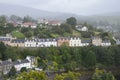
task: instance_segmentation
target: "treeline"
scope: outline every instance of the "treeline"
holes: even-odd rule
[[[38,57],[38,66],[41,67],[46,70],[46,69],[53,70],[57,71],[61,69],[64,69],[68,71],[70,70],[73,71],[76,69],[85,68],[93,68],[97,66],[98,67],[111,67],[115,66],[116,67],[120,66],[120,46],[101,47],[92,46],[84,47],[67,47],[69,46],[53,47],[52,46],[49,48],[35,48],[31,49],[27,48],[26,49],[22,48],[12,47],[7,46],[7,47],[2,43],[0,43],[0,58],[1,60],[5,60],[11,58],[12,60],[23,59],[27,56],[29,55]]]

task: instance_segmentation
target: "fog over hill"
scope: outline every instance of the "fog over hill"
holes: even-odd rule
[[[22,17],[28,15],[34,18],[56,18],[54,19],[58,18],[62,19],[63,18],[67,18],[73,16],[77,16],[77,15],[69,13],[64,13],[56,12],[52,12],[41,10],[28,7],[20,6],[16,5],[4,4],[0,3],[0,15],[5,15],[9,16],[14,14],[15,15]]]
[[[28,15],[36,19],[41,18],[47,18],[52,19],[65,20],[67,18],[72,16],[77,18],[78,22],[83,22],[87,21],[89,22],[100,21],[98,20],[103,21],[107,21],[111,23],[116,23],[116,20],[118,24],[120,21],[120,12],[108,13],[93,15],[86,16],[78,15],[70,13],[53,12],[42,10],[29,7],[21,6],[17,5],[7,4],[0,3],[0,15],[5,15],[9,16],[14,14],[15,15],[22,17],[26,16],[27,15]]]

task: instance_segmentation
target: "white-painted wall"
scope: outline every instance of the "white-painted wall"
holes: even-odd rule
[[[69,46],[74,47],[81,46],[81,39],[79,38],[74,37],[76,38],[70,38],[69,45]]]

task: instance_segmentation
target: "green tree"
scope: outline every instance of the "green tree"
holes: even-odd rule
[[[65,34],[65,32],[70,33],[72,33],[72,29],[71,25],[64,23],[65,24],[61,24],[60,27],[63,31]]]
[[[0,15],[0,27],[4,27],[6,22],[6,16],[2,15],[1,17]]]
[[[95,72],[92,77],[92,80],[116,80],[114,76],[111,72],[106,72],[105,70],[101,70],[97,68],[96,67]]]
[[[20,71],[21,72],[27,72],[27,68],[26,67],[22,67]]]
[[[56,74],[54,78],[54,80],[64,80],[64,76]]]
[[[71,17],[67,19],[66,22],[66,23],[70,24],[74,29],[75,25],[76,27],[77,21],[75,17]]]
[[[33,18],[29,16],[25,16],[23,19],[23,23],[28,22],[34,22]]]
[[[86,55],[84,59],[84,66],[87,67],[94,67],[96,63],[96,56],[94,52],[92,51],[88,51],[90,52],[86,53]]]
[[[55,80],[81,80],[78,78],[82,75],[81,74],[77,72],[73,72],[69,71],[68,73],[63,73],[59,75],[57,73],[54,79]]]
[[[11,15],[10,18],[10,20],[15,22],[18,21],[22,21],[22,18],[18,16],[14,15]]]
[[[1,59],[4,60],[5,60],[5,52],[7,48],[3,42],[0,42],[0,51]]]
[[[16,70],[14,66],[13,66],[8,74],[9,77],[13,77],[16,76]]]
[[[16,79],[17,80],[48,80],[48,78],[44,72],[42,71],[35,71],[31,70],[30,72],[24,72],[18,75]]]

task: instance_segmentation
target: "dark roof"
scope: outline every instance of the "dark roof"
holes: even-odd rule
[[[13,43],[24,43],[26,41],[23,39],[14,39],[10,42]]]
[[[58,41],[55,39],[49,38],[47,39],[27,39],[24,41],[28,41],[39,42],[45,42],[54,41]]]
[[[0,64],[0,66],[2,66],[11,64],[13,63],[7,60],[4,61],[3,60]]]
[[[100,39],[102,37],[98,36],[92,36],[92,39]]]
[[[10,37],[8,37],[0,36],[0,41],[10,41]]]
[[[104,43],[110,43],[110,40],[103,40],[105,41],[101,41]]]
[[[26,59],[22,60],[21,59],[21,63],[26,63],[30,62]]]
[[[77,25],[76,28],[83,28],[83,26],[81,25]]]
[[[14,61],[13,64],[14,65],[20,64],[20,62],[18,61]]]
[[[85,39],[87,40],[81,40],[81,43],[91,43],[91,40],[89,39]]]
[[[70,37],[58,37],[57,40],[70,40]]]
[[[23,60],[18,60],[13,62],[13,65],[21,64],[30,62],[26,59]]]
[[[69,39],[80,39],[80,37],[72,37]]]

